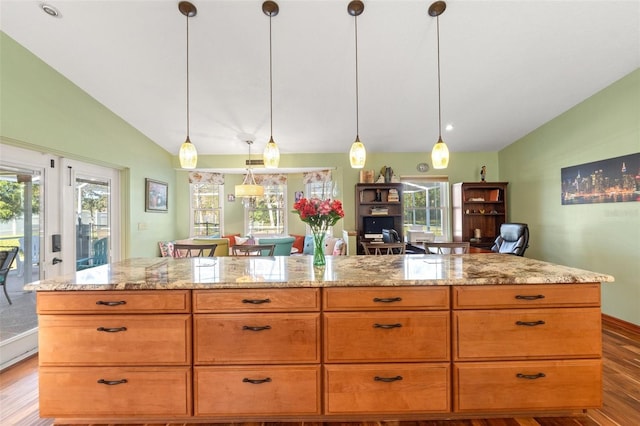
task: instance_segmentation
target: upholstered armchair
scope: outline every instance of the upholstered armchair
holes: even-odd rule
[[[526,249],[528,247],[529,235],[528,225],[523,223],[505,223],[501,225],[500,234],[496,239],[491,249],[494,252],[512,254],[519,256],[523,256]]]

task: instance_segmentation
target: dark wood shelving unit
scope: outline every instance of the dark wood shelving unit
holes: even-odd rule
[[[453,227],[453,241],[468,241],[473,246],[483,248],[490,248],[500,231],[500,226],[507,221],[507,188],[508,182],[460,182],[452,185]],[[478,240],[475,236],[475,229],[480,229],[481,236]]]
[[[402,183],[369,183],[371,184],[358,183],[355,188],[356,212],[356,225],[358,245],[358,253],[362,255],[363,251],[360,243],[363,241],[369,241],[364,237],[365,231],[365,218],[392,218],[393,222],[393,227],[401,239],[403,234]],[[397,191],[398,197],[397,201],[393,200],[389,201],[389,195],[393,190]],[[386,209],[386,214],[372,214],[372,209]]]

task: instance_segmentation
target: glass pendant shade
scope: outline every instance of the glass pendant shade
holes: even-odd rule
[[[444,169],[448,167],[449,157],[449,152],[448,148],[440,136],[438,142],[434,146],[431,154],[432,160],[432,164],[434,169]]]
[[[280,157],[279,149],[273,139],[272,137],[267,144],[264,151],[263,155],[263,159],[265,168],[278,168]]]
[[[179,152],[179,158],[181,167],[185,169],[195,169],[197,162],[197,150],[195,146],[189,139],[188,136],[186,140],[181,146]]]
[[[260,185],[254,184],[246,184],[244,183],[240,185],[235,185],[235,193],[236,197],[255,197],[264,195],[264,187]]]
[[[360,169],[364,167],[366,160],[366,150],[364,144],[360,141],[358,137],[354,142],[351,147],[349,155],[351,168]]]
[[[248,169],[242,184],[240,185],[235,185],[235,193],[236,197],[256,197],[264,195],[264,186],[256,184],[255,178],[251,169]]]

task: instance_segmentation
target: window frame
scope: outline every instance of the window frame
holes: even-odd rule
[[[270,237],[284,235],[288,235],[287,192],[287,183],[282,183],[280,184],[263,184],[264,192],[263,199],[275,193],[276,198],[280,198],[279,206],[266,208],[257,208],[256,206],[259,201],[255,197],[248,200],[244,209],[244,235],[250,235],[253,237]],[[254,231],[255,227],[251,225],[251,214],[259,210],[268,211],[274,211],[278,212],[282,219],[281,224],[282,229],[280,232],[277,224],[275,232],[270,232]]]
[[[402,210],[405,233],[408,241],[408,234],[406,231],[416,226],[421,226],[423,231],[428,232],[434,232],[434,239],[441,241],[452,241],[452,215],[451,190],[448,178],[444,177],[400,177],[403,184]],[[413,198],[412,192],[406,189],[411,186],[421,188],[426,192],[425,203],[437,200],[439,201],[432,206],[416,207],[408,207],[407,202]],[[416,224],[411,221],[407,220],[409,211],[414,211],[413,217],[415,217],[415,211],[424,211],[425,224]],[[440,211],[440,225],[434,227],[429,219],[434,210]],[[438,189],[440,193],[439,197],[435,198],[429,197],[430,190]]]
[[[190,205],[189,218],[189,235],[192,237],[200,237],[204,238],[209,237],[221,237],[224,233],[224,184],[220,184],[204,182],[191,182],[189,185],[189,201]],[[207,234],[196,234],[196,212],[205,211],[209,211],[207,210],[218,212],[219,223],[218,225],[219,233]],[[213,193],[212,192],[211,197],[217,197],[217,207],[213,207],[199,208],[195,206],[195,197],[194,190],[196,186],[204,186],[206,185],[217,186],[217,194]],[[216,203],[212,201],[212,205],[216,206]]]

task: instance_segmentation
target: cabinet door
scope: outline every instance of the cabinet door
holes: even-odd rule
[[[40,367],[39,376],[39,408],[41,417],[127,417],[186,416],[191,415],[192,396],[191,389],[191,367]]]
[[[320,313],[296,313],[292,314],[194,314],[194,364],[241,364],[316,363],[320,362]]]
[[[378,362],[401,361],[413,362],[430,361],[444,361],[449,359],[449,312],[410,312],[399,311],[391,312],[340,313],[334,312],[324,313],[324,362]]]
[[[421,364],[404,363],[400,364],[329,365],[325,365],[325,414],[383,414],[388,413],[399,414],[441,412],[448,412],[450,408],[450,367],[448,363]]]
[[[453,312],[454,330],[454,360],[481,360],[547,358],[580,358],[599,357],[602,351],[601,330],[601,316],[599,308],[563,308],[555,309],[489,310],[485,311],[457,311]]]
[[[320,366],[272,366],[194,367],[195,416],[234,416],[236,420],[238,416],[289,415],[311,415],[320,414]]]
[[[602,369],[601,360],[588,360],[516,362],[480,362],[458,363],[454,365],[454,412],[477,412],[515,410],[561,410],[599,408],[602,404]]]
[[[52,365],[189,365],[191,361],[191,314],[174,314],[170,315],[39,315],[39,362],[41,366]]]

